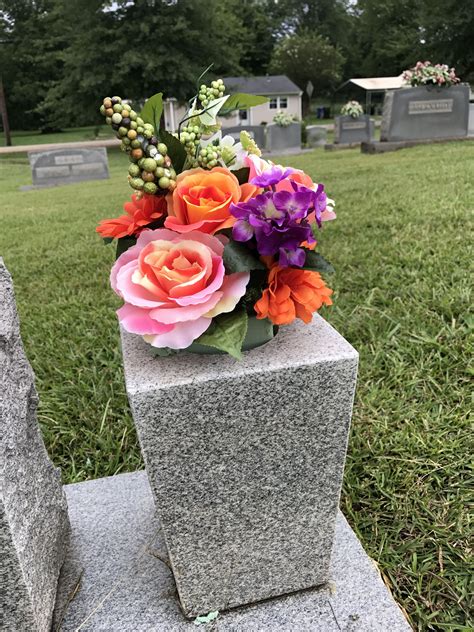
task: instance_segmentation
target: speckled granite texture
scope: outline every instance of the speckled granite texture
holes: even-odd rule
[[[45,632],[50,629],[59,573],[65,556],[69,531],[66,500],[62,490],[59,471],[55,469],[47,454],[36,417],[38,399],[34,384],[34,375],[25,355],[21,339],[11,278],[0,257],[0,629],[10,632]]]
[[[56,631],[61,621],[61,632],[176,632],[194,631],[217,632],[408,632],[411,628],[380,578],[375,565],[366,554],[341,513],[337,516],[335,540],[327,585],[322,588],[308,590],[221,613],[214,623],[197,627],[181,613],[172,574],[166,563],[167,559],[166,547],[145,472],[136,473],[65,486],[72,524],[71,547],[61,575],[56,614]]]
[[[357,352],[328,324],[317,315],[312,324],[282,328],[276,338],[266,345],[245,353],[241,363],[224,356],[202,356],[186,354],[165,358],[153,357],[142,338],[123,333],[122,340],[127,391],[147,470],[160,518],[183,610],[190,618],[214,610],[222,610],[321,584],[327,581],[357,372]]]

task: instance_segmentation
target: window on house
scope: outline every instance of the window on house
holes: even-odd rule
[[[269,108],[272,109],[278,109],[278,98],[276,97],[272,97],[274,98],[270,98],[269,104]]]
[[[239,120],[242,121],[247,121],[248,119],[248,110],[239,110]]]
[[[279,100],[279,108],[282,109],[286,109],[288,106],[288,101],[287,97],[280,97]]]

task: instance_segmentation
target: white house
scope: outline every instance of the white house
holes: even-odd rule
[[[281,111],[295,116],[298,120],[302,120],[302,91],[285,75],[269,75],[258,77],[231,77],[223,78],[227,93],[231,94],[240,92],[268,97],[268,102],[246,110],[237,111],[226,117],[220,118],[223,128],[239,126],[259,125],[263,123],[271,124],[276,113]],[[167,99],[164,104],[165,127],[176,132],[179,122],[185,116],[185,107],[181,105],[174,99]]]

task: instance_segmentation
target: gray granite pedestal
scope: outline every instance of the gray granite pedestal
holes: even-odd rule
[[[54,632],[102,632],[231,632],[409,632],[410,626],[381,579],[375,564],[366,554],[341,513],[337,515],[335,539],[327,583],[321,588],[311,589],[222,613],[211,623],[197,627],[182,614],[167,554],[163,533],[145,472],[138,472],[72,485],[65,486],[72,527],[71,545],[60,579],[54,627]]]
[[[185,353],[165,358],[154,357],[148,345],[138,336],[122,333],[122,344],[127,391],[183,611],[193,617],[320,585],[327,582],[357,373],[357,352],[317,314],[310,325],[297,324],[282,329],[272,342],[246,353],[241,363],[224,355],[203,356]]]

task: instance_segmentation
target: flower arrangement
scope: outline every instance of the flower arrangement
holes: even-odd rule
[[[357,118],[363,115],[363,109],[360,103],[356,100],[349,100],[341,109],[341,115],[351,116],[353,118]]]
[[[129,183],[134,192],[120,217],[101,221],[96,231],[108,242],[117,239],[117,259],[111,271],[111,286],[124,303],[117,312],[120,324],[126,331],[142,336],[162,356],[182,349],[226,352],[239,359],[243,350],[271,340],[278,326],[291,324],[297,317],[307,323],[323,305],[331,305],[332,290],[327,287],[320,273],[333,272],[332,267],[316,249],[318,235],[325,221],[335,219],[334,202],[327,197],[323,185],[314,183],[310,177],[300,170],[275,164],[262,158],[259,148],[246,132],[241,132],[239,141],[223,135],[217,116],[265,102],[265,97],[243,94],[225,95],[222,79],[208,85],[200,84],[175,135],[160,127],[163,106],[161,92],[148,99],[139,115],[119,97],[104,98],[100,110],[121,140],[121,149],[130,156]],[[255,341],[250,334],[253,328],[260,332]]]
[[[438,64],[434,65],[429,61],[422,62],[418,61],[414,67],[403,72],[403,78],[406,83],[414,87],[418,86],[427,85],[443,86],[448,87],[459,83],[460,79],[456,76],[454,68],[450,68],[445,64]]]
[[[283,111],[278,111],[273,118],[273,123],[274,123],[279,126],[283,127],[287,127],[292,124],[296,120],[294,116],[288,113],[284,113]]]

